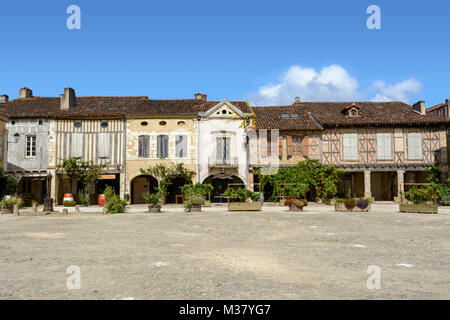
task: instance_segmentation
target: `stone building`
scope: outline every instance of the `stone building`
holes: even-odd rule
[[[302,102],[298,100],[290,106],[254,107],[257,131],[277,129],[281,131],[277,140],[258,137],[258,149],[264,154],[274,154],[278,158],[280,166],[294,165],[306,157],[320,160],[323,164],[339,167],[345,171],[344,181],[339,187],[340,196],[350,195],[360,197],[372,197],[376,200],[396,200],[400,191],[404,191],[404,183],[425,182],[425,170],[432,164],[438,165],[441,169],[446,170],[447,164],[447,153],[446,128],[448,121],[431,114],[425,114],[425,102],[419,102],[413,106],[400,102]],[[259,157],[250,162],[251,169],[263,166],[262,162],[264,158]]]
[[[226,173],[245,176],[247,167],[232,166],[228,162],[238,156],[245,157],[246,153],[241,149],[223,153],[222,163],[212,163],[216,150],[211,132],[218,133],[228,131],[220,136],[227,141],[224,144],[228,146],[231,140],[226,140],[228,135],[240,138],[231,142],[237,145],[242,145],[244,130],[239,128],[239,134],[235,125],[226,126],[230,123],[242,122],[239,117],[243,115],[241,108],[248,112],[249,108],[245,102],[207,101],[205,94],[196,94],[194,99],[166,100],[149,99],[127,109],[126,131],[127,141],[126,155],[127,185],[126,192],[130,195],[131,203],[143,203],[142,193],[154,190],[158,185],[158,178],[142,175],[141,170],[160,163],[169,164],[183,164],[186,169],[193,170],[196,174],[192,182],[203,182],[208,178],[213,179],[213,173],[210,169],[216,168],[223,174],[222,169],[231,170]],[[182,177],[174,177],[168,191],[167,202],[172,203],[179,203],[183,201],[180,190],[181,186],[189,182]],[[216,116],[216,110],[221,116]],[[225,111],[226,115],[221,112]]]
[[[426,112],[432,114],[436,115],[442,118],[450,120],[450,116],[449,112],[450,108],[450,99],[446,99],[444,103],[441,103],[427,109]],[[448,125],[447,127],[446,133],[447,139],[447,145],[449,145],[450,143],[450,128]],[[447,149],[447,158],[449,158],[450,156],[450,150]],[[447,177],[448,175],[448,166],[447,168]]]
[[[106,164],[105,172],[97,186],[92,189],[96,194],[103,192],[107,184],[116,188],[117,192],[122,191],[125,186],[125,111],[127,107],[147,97],[76,97],[75,92],[72,88],[65,88],[64,93],[59,97],[34,97],[30,89],[24,87],[20,92],[19,98],[1,104],[0,113],[7,115],[9,119],[6,126],[8,131],[8,164],[7,173],[16,176],[19,180],[19,195],[24,198],[30,198],[41,203],[48,194],[58,203],[62,203],[63,193],[77,193],[77,186],[72,184],[65,176],[61,167],[63,159],[71,157],[80,157],[85,161],[92,161],[96,164]],[[90,198],[95,199],[95,194]]]

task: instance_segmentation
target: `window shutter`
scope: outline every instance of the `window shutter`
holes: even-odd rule
[[[157,156],[158,158],[162,158],[162,137],[163,136],[159,135],[157,137]]]
[[[111,145],[110,133],[98,133],[98,157],[101,158],[109,158],[110,156],[110,150],[111,148],[110,143]]]
[[[292,156],[293,154],[293,140],[292,136],[288,136],[287,139],[287,152],[288,156]]]
[[[304,136],[301,141],[301,154],[303,157],[307,157],[308,155],[308,137],[306,136]]]
[[[408,159],[411,160],[422,160],[423,151],[422,148],[422,137],[421,133],[413,132],[412,133],[408,133],[407,140],[408,148],[407,146],[408,154]]]
[[[343,146],[344,160],[358,160],[358,151],[357,138],[357,134],[344,134],[343,137]]]
[[[388,160],[392,159],[392,137],[390,133],[378,133],[377,136],[377,159],[384,160]]]
[[[279,137],[278,140],[279,145],[278,152],[279,157],[282,158],[283,156],[283,138],[281,137]]]
[[[185,135],[180,135],[176,136],[176,156],[182,158],[186,157],[187,155],[187,139]]]
[[[225,149],[224,151],[225,159],[230,159],[231,143],[230,144],[231,140],[228,136],[227,138],[224,138],[225,144],[224,142]]]
[[[71,157],[82,157],[83,153],[83,133],[72,133],[71,150]]]
[[[223,142],[221,137],[216,137],[216,159],[222,159],[223,157]]]
[[[139,136],[138,149],[139,149],[138,152],[139,152],[138,156],[142,158],[149,158],[150,156],[149,148],[150,138],[149,136]]]
[[[264,137],[264,136],[260,138],[261,144],[261,157],[266,157],[268,152],[267,137]]]
[[[164,158],[168,157],[168,137],[167,135],[163,135],[162,142],[162,147],[163,145],[162,152],[163,150],[162,154]]]

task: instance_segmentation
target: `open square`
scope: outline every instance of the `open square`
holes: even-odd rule
[[[0,215],[0,299],[450,299],[450,209],[441,207],[437,215],[398,213],[398,205],[390,203],[374,204],[370,213],[336,213],[333,207],[312,203],[301,213],[288,211],[286,207],[264,206],[262,212],[228,212],[226,207],[203,208],[203,213],[183,213],[181,206],[164,206],[162,212],[157,214],[146,213],[146,206],[132,206],[132,214],[104,215],[97,213],[70,213],[67,217],[57,214],[46,216]],[[81,289],[69,290],[66,284],[69,275],[65,270],[72,265],[81,267]],[[381,269],[381,289],[367,289],[368,267],[375,265]]]

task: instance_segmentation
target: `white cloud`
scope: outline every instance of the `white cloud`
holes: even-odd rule
[[[248,99],[253,105],[268,105],[291,104],[296,96],[300,96],[303,101],[356,101],[360,100],[387,101],[398,100],[408,102],[409,98],[417,94],[421,89],[421,83],[415,79],[411,79],[395,84],[387,84],[383,81],[377,81],[367,90],[373,92],[373,99],[367,99],[363,93],[359,90],[359,82],[353,77],[340,65],[333,65],[325,67],[318,71],[312,68],[305,68],[301,66],[295,65],[288,69],[280,78],[278,82],[261,86],[256,93],[249,94]]]
[[[415,95],[420,92],[422,86],[420,82],[414,79],[409,79],[407,80],[393,85],[389,85],[382,81],[376,81],[373,86],[375,90],[379,91],[371,101],[409,101],[410,97]]]

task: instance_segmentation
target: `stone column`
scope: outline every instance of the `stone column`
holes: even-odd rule
[[[398,170],[397,173],[397,179],[398,193],[397,198],[398,196],[398,202],[402,202],[404,198],[404,179],[405,171],[403,170]]]
[[[49,173],[51,175],[50,188],[50,196],[54,201],[54,202],[57,206],[57,202],[58,196],[57,198],[58,188],[58,183],[57,179],[56,170],[50,170]]]
[[[371,171],[369,170],[365,170],[364,173],[364,197],[367,198],[372,198],[371,189]]]
[[[254,191],[254,174],[253,172],[249,172],[248,177],[248,189],[252,191]]]

